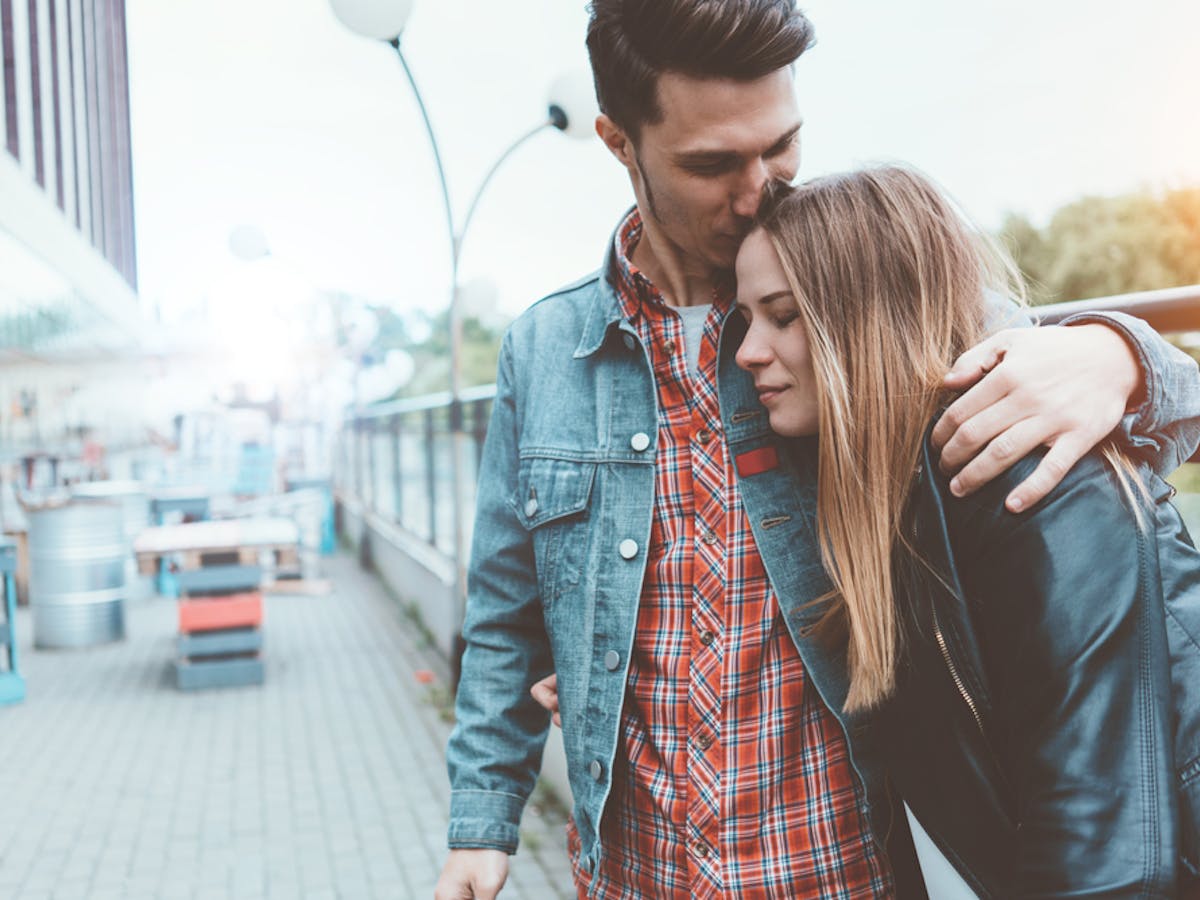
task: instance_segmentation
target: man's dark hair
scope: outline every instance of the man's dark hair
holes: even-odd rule
[[[670,72],[698,78],[726,78],[749,82],[792,64],[814,42],[812,23],[795,6],[795,0],[594,0],[590,3],[587,42],[599,108],[635,140],[642,125],[661,121],[662,113],[657,94],[658,76]]]

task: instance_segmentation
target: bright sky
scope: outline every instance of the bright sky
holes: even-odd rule
[[[127,0],[137,223],[142,294],[173,315],[208,298],[213,305],[239,266],[228,250],[229,232],[250,223],[266,233],[276,265],[313,286],[351,292],[404,309],[439,310],[449,299],[449,252],[432,160],[414,101],[391,48],[353,36],[336,21],[325,0]],[[1200,182],[1200,76],[1196,71],[1200,5],[1194,0],[912,0],[812,0],[802,5],[816,25],[819,44],[798,63],[797,81],[804,117],[802,177],[887,159],[913,162],[938,179],[979,222],[994,227],[1011,208],[1041,219],[1075,196]],[[418,0],[402,44],[435,122],[459,218],[486,170],[512,140],[542,119],[548,84],[563,70],[586,67],[583,0]],[[480,206],[463,254],[462,279],[491,278],[504,311],[514,315],[542,294],[599,266],[605,242],[632,196],[623,172],[597,141],[577,142],[547,131],[519,150],[501,169]]]

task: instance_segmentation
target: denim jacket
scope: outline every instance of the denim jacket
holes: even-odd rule
[[[480,468],[456,725],[447,752],[451,789],[449,847],[488,847],[515,853],[521,813],[538,774],[550,717],[529,695],[530,685],[556,671],[564,741],[583,871],[591,872],[600,856],[599,826],[611,784],[623,698],[651,532],[657,435],[656,393],[648,355],[633,327],[623,319],[608,274],[613,263],[611,246],[603,269],[539,301],[511,326],[501,348],[495,400]],[[841,712],[847,689],[844,659],[816,642],[810,630],[823,609],[808,602],[830,588],[817,548],[815,522],[815,452],[780,452],[778,467],[740,482],[744,505],[781,611],[814,686],[845,729],[866,809],[881,836],[895,814],[887,805],[868,720]],[[1148,401],[1124,419],[1127,440],[1146,451],[1159,471],[1173,470],[1200,441],[1200,373],[1192,360],[1167,345],[1139,320],[1112,314],[1103,318],[1126,334],[1141,357]],[[718,365],[718,388],[724,440],[732,457],[777,443],[749,376],[735,366],[734,355],[745,331],[740,315],[724,322]]]

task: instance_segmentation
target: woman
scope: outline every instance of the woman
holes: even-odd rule
[[[1200,796],[1200,561],[1160,481],[1111,450],[1079,465],[1048,499],[1018,516],[1004,510],[1004,497],[1037,463],[1033,457],[970,499],[953,498],[926,432],[944,401],[940,380],[955,358],[984,335],[992,291],[1013,293],[1012,270],[972,232],[928,180],[907,169],[886,167],[820,179],[773,197],[737,258],[738,304],[748,324],[737,362],[752,374],[774,430],[785,437],[816,436],[819,449],[818,523],[823,560],[835,588],[821,626],[826,640],[848,642],[849,709],[874,710],[892,782],[907,806],[927,882],[940,878],[961,896],[1187,896],[1196,858],[1195,826]]]

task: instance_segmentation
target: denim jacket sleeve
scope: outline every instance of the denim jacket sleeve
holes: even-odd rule
[[[515,853],[521,814],[538,775],[550,717],[529,695],[530,686],[553,670],[539,597],[531,540],[509,501],[519,472],[518,404],[515,392],[510,333],[502,344],[496,394],[479,473],[476,518],[468,581],[468,601],[463,633],[466,645],[456,703],[456,724],[449,741],[447,758],[451,789],[448,843],[451,848],[492,848]]]
[[[1076,314],[1064,320],[1062,324],[1069,325],[1097,322],[1115,329],[1124,337],[1138,358],[1146,389],[1142,404],[1124,416],[1120,428],[1129,446],[1148,462],[1158,475],[1165,477],[1189,459],[1200,443],[1200,368],[1194,359],[1168,343],[1144,320],[1118,312]]]

